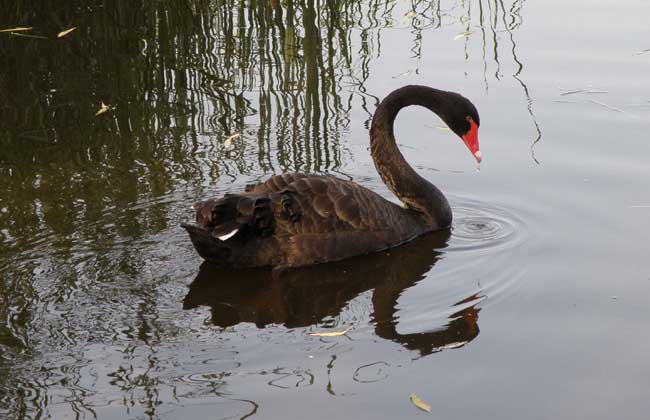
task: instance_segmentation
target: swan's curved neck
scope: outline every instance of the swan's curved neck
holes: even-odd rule
[[[370,133],[371,153],[375,166],[383,181],[388,187],[408,208],[417,212],[424,218],[425,223],[436,229],[450,227],[452,219],[452,213],[448,201],[439,189],[416,173],[414,169],[408,164],[397,146],[393,130],[394,121],[398,113],[402,108],[412,105],[424,106],[440,116],[445,113],[445,96],[446,92],[423,86],[406,86],[393,92],[382,101],[374,113]]]

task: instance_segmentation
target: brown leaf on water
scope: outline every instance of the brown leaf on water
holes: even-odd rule
[[[312,333],[307,334],[311,336],[326,337],[334,337],[346,335],[352,328],[353,327],[349,327],[342,331],[329,332],[313,333]]]
[[[4,29],[0,30],[0,33],[9,32],[20,32],[29,31],[33,29],[33,27],[14,27],[16,28]]]
[[[234,133],[226,138],[224,142],[224,146],[227,148],[230,148],[233,140],[240,137],[242,135],[239,133]]]
[[[96,112],[95,116],[98,116],[108,111],[109,111],[110,107],[102,102],[101,105],[100,109]]]
[[[431,411],[431,406],[422,401],[415,393],[411,393],[410,398],[411,402],[417,407],[422,410],[430,413]]]
[[[72,27],[57,34],[57,38],[61,38],[69,34],[77,29],[77,27]]]

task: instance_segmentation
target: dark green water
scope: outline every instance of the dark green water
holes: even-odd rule
[[[0,28],[33,27],[29,32],[0,33],[0,418],[185,419],[189,418],[340,419],[414,418],[425,415],[408,401],[412,391],[432,406],[434,419],[646,419],[650,393],[650,262],[650,164],[650,24],[650,3],[639,0],[606,1],[247,1],[207,1],[77,2],[0,1]],[[412,82],[460,92],[477,104],[481,117],[480,139],[484,158],[480,173],[463,145],[429,111],[411,108],[399,115],[396,131],[403,153],[419,172],[446,192],[456,215],[452,232],[429,236],[390,252],[286,273],[274,280],[266,271],[228,272],[203,264],[179,224],[192,218],[192,202],[243,188],[245,184],[287,171],[329,173],[360,182],[390,199],[368,155],[368,127],[377,102],[393,89]],[[307,333],[350,328],[347,337],[319,338]],[[78,28],[59,40],[56,34],[71,27]],[[95,116],[103,101],[111,110]],[[239,132],[228,147],[224,140]]]

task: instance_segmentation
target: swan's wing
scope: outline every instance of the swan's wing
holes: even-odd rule
[[[367,232],[393,230],[396,226],[415,223],[415,214],[385,199],[376,193],[358,184],[331,176],[303,175],[298,177],[276,193],[271,195],[276,215],[282,215],[278,218],[279,228],[289,234],[314,234],[318,235],[348,232]],[[274,184],[280,184],[275,176],[272,180]],[[280,203],[276,198],[277,194],[282,194]]]
[[[273,176],[262,183],[246,186],[246,192],[242,195],[253,196],[267,195],[270,199],[278,222],[285,221],[281,224],[287,234],[322,234],[335,232],[384,230],[402,221],[405,212],[403,208],[386,200],[372,191],[356,183],[330,176],[294,173]]]
[[[400,207],[359,184],[329,176],[306,176],[295,180],[280,192],[283,196],[281,204],[273,198],[276,227],[274,237],[282,244],[289,265],[300,265],[326,261],[332,261],[386,249],[409,240],[422,233],[422,222],[415,212]]]

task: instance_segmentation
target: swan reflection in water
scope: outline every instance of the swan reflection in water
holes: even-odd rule
[[[261,329],[269,324],[283,325],[288,328],[307,327],[339,314],[349,301],[371,289],[373,310],[371,317],[377,336],[393,341],[424,356],[451,347],[459,347],[471,341],[479,334],[478,315],[481,309],[476,306],[481,299],[478,295],[474,294],[454,304],[460,308],[451,315],[446,325],[433,331],[405,334],[397,332],[397,305],[400,295],[425,277],[442,255],[440,250],[446,247],[450,234],[447,230],[426,235],[400,247],[384,252],[355,258],[336,263],[324,264],[285,271],[278,276],[272,276],[269,269],[230,270],[214,266],[207,262],[202,263],[199,273],[190,286],[183,304],[184,310],[208,305],[211,309],[212,323],[221,327],[233,326],[243,322],[253,323]]]

